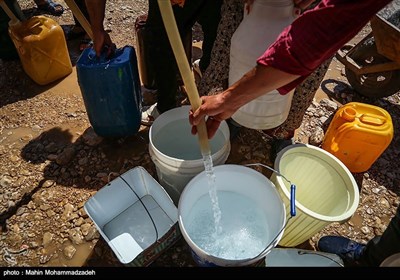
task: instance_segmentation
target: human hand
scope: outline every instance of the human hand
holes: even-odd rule
[[[302,10],[304,10],[308,7],[314,2],[317,0],[293,0],[294,5]]]
[[[308,7],[314,2],[316,1],[314,0],[293,0],[294,5],[295,9],[294,13],[297,17],[298,16]]]
[[[185,2],[185,0],[170,0],[171,4],[174,5],[176,4],[180,6],[181,7],[183,7]]]
[[[192,126],[191,132],[195,135],[197,132],[197,126],[203,118],[204,119],[207,115],[206,124],[208,134],[208,138],[211,139],[215,134],[221,122],[231,117],[235,110],[231,108],[226,104],[225,105],[224,99],[221,94],[216,94],[218,95],[206,96],[201,97],[202,105],[195,111],[190,110],[189,115],[189,121]]]
[[[104,50],[106,50],[106,57],[107,57],[111,56],[115,49],[115,45],[112,41],[108,33],[104,30],[99,30],[101,31],[95,32],[93,34],[93,47],[95,51],[97,56],[99,57]]]

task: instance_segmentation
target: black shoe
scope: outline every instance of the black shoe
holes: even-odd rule
[[[361,264],[361,258],[363,254],[365,249],[365,245],[359,243],[345,237],[337,236],[325,236],[320,238],[317,245],[318,249],[323,252],[335,254],[342,258],[345,263],[345,265],[350,266],[357,266]]]
[[[278,153],[286,147],[290,145],[294,144],[293,138],[289,138],[291,139],[273,139],[271,146],[270,158],[273,162],[275,160]]]
[[[234,121],[234,120],[230,118],[226,120],[226,121],[228,125],[230,133],[230,140],[232,140],[236,138],[239,133],[242,126]]]

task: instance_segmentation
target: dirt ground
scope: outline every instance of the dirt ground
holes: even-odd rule
[[[157,180],[155,167],[148,153],[148,127],[142,126],[137,135],[118,139],[104,139],[94,134],[88,119],[77,79],[75,64],[80,53],[78,49],[79,40],[67,41],[74,72],[65,78],[45,86],[36,85],[25,73],[19,60],[10,61],[0,60],[0,216],[1,228],[0,251],[0,266],[7,267],[82,266],[101,267],[119,267],[123,266],[102,238],[83,209],[84,203],[108,182],[123,173],[137,166],[142,166]],[[390,113],[394,128],[394,137],[390,145],[367,172],[353,174],[360,189],[360,202],[356,212],[350,220],[341,224],[333,223],[296,248],[315,250],[315,244],[319,237],[330,234],[346,236],[365,243],[374,236],[382,233],[399,205],[400,185],[400,136],[398,130],[400,126],[400,93],[376,100],[368,99],[355,92],[347,82],[342,64],[334,58],[326,76],[295,137],[296,142],[319,146],[322,142],[315,135],[323,136],[333,115],[340,105],[353,101],[362,102],[382,107]],[[108,1],[105,24],[117,46],[135,45],[134,20],[147,11],[147,0],[128,1],[113,0]],[[259,131],[243,129],[237,138],[231,142],[231,152],[226,162],[235,164],[260,163],[273,166],[269,157],[270,143]],[[151,266],[157,267],[177,267],[196,266],[185,241],[182,237],[176,244],[162,254]],[[62,16],[55,19],[66,29],[74,24],[70,10],[66,9]],[[201,35],[197,26],[194,31],[193,57],[201,55],[200,45]],[[33,1],[21,0],[20,4],[27,16],[37,14]],[[352,41],[357,42],[370,31],[367,25]]]

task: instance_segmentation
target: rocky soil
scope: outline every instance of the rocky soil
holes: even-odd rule
[[[73,73],[66,78],[46,86],[38,86],[25,74],[18,60],[10,61],[0,60],[0,217],[1,227],[0,250],[0,267],[39,266],[123,266],[101,237],[83,208],[84,203],[106,184],[119,175],[137,166],[143,166],[153,177],[157,178],[154,165],[148,153],[148,127],[142,127],[137,135],[119,139],[104,139],[96,135],[91,128],[76,78],[75,66]],[[391,114],[395,133],[391,144],[367,172],[354,174],[360,190],[360,204],[354,216],[343,224],[333,223],[298,247],[313,250],[318,237],[329,234],[347,236],[361,242],[366,242],[375,235],[382,233],[399,205],[400,185],[400,136],[398,130],[400,126],[400,93],[376,100],[367,99],[356,93],[349,85],[344,74],[343,65],[334,59],[326,76],[296,135],[296,142],[319,146],[333,115],[340,105],[353,101],[368,103],[382,107]],[[113,0],[108,2],[105,23],[116,46],[135,45],[134,22],[137,16],[147,12],[147,0],[129,1]],[[249,163],[262,163],[273,166],[269,156],[270,142],[258,131],[243,129],[237,138],[232,141],[231,154],[226,162],[243,165]],[[152,266],[196,266],[182,237],[178,242],[154,262]],[[55,19],[66,28],[74,24],[70,10],[67,9],[62,16]],[[20,4],[27,16],[37,14],[33,1],[21,0]],[[71,59],[74,65],[79,54],[77,40],[68,42]],[[359,40],[369,32],[370,27],[366,26],[354,40]],[[201,41],[201,33],[196,25],[193,39]],[[392,7],[383,13],[391,13]]]

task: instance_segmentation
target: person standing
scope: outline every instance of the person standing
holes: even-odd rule
[[[281,94],[286,94],[301,83],[326,60],[333,56],[335,52],[352,38],[365,26],[372,16],[393,0],[385,0],[377,2],[373,0],[356,0],[352,1],[338,0],[322,0],[315,8],[308,10],[302,14],[290,25],[283,30],[275,42],[267,48],[265,52],[257,61],[257,65],[226,90],[215,95],[209,96],[202,96],[202,105],[195,111],[190,111],[189,120],[192,125],[192,134],[198,133],[196,127],[204,117],[208,116],[206,123],[209,138],[213,137],[221,122],[231,117],[240,107],[265,93],[275,89]]]
[[[146,125],[150,125],[160,114],[177,106],[176,98],[179,85],[178,81],[179,71],[163,22],[157,0],[149,0],[149,9],[146,23],[146,27],[148,34],[148,47],[151,54],[149,63],[154,71],[154,75],[157,91],[157,103],[151,106],[142,113],[142,124]],[[199,62],[200,71],[204,71],[209,66],[211,52],[216,36],[217,27],[220,20],[220,11],[223,0],[189,0],[181,1],[175,0],[172,7],[179,32],[182,41],[188,35],[196,22],[201,25],[204,36],[202,47],[202,56]]]
[[[236,30],[243,18],[243,14],[251,12],[251,6],[253,1],[233,0],[225,0],[221,9],[221,18],[216,39],[211,55],[211,63],[204,73],[199,85],[199,93],[201,96],[206,95],[212,95],[227,89],[228,88],[230,48],[231,37]],[[332,56],[325,61],[311,74],[301,83],[296,87],[292,101],[288,117],[284,123],[275,128],[262,131],[272,138],[272,148],[271,155],[275,155],[280,148],[289,143],[290,143],[296,129],[300,127],[302,120],[307,109],[310,105],[326,73],[332,58]],[[320,1],[312,0],[294,0],[295,10],[295,14],[299,15],[304,10],[313,8]],[[231,138],[234,138],[239,131],[240,125],[235,122],[231,119],[227,120],[231,133]]]

